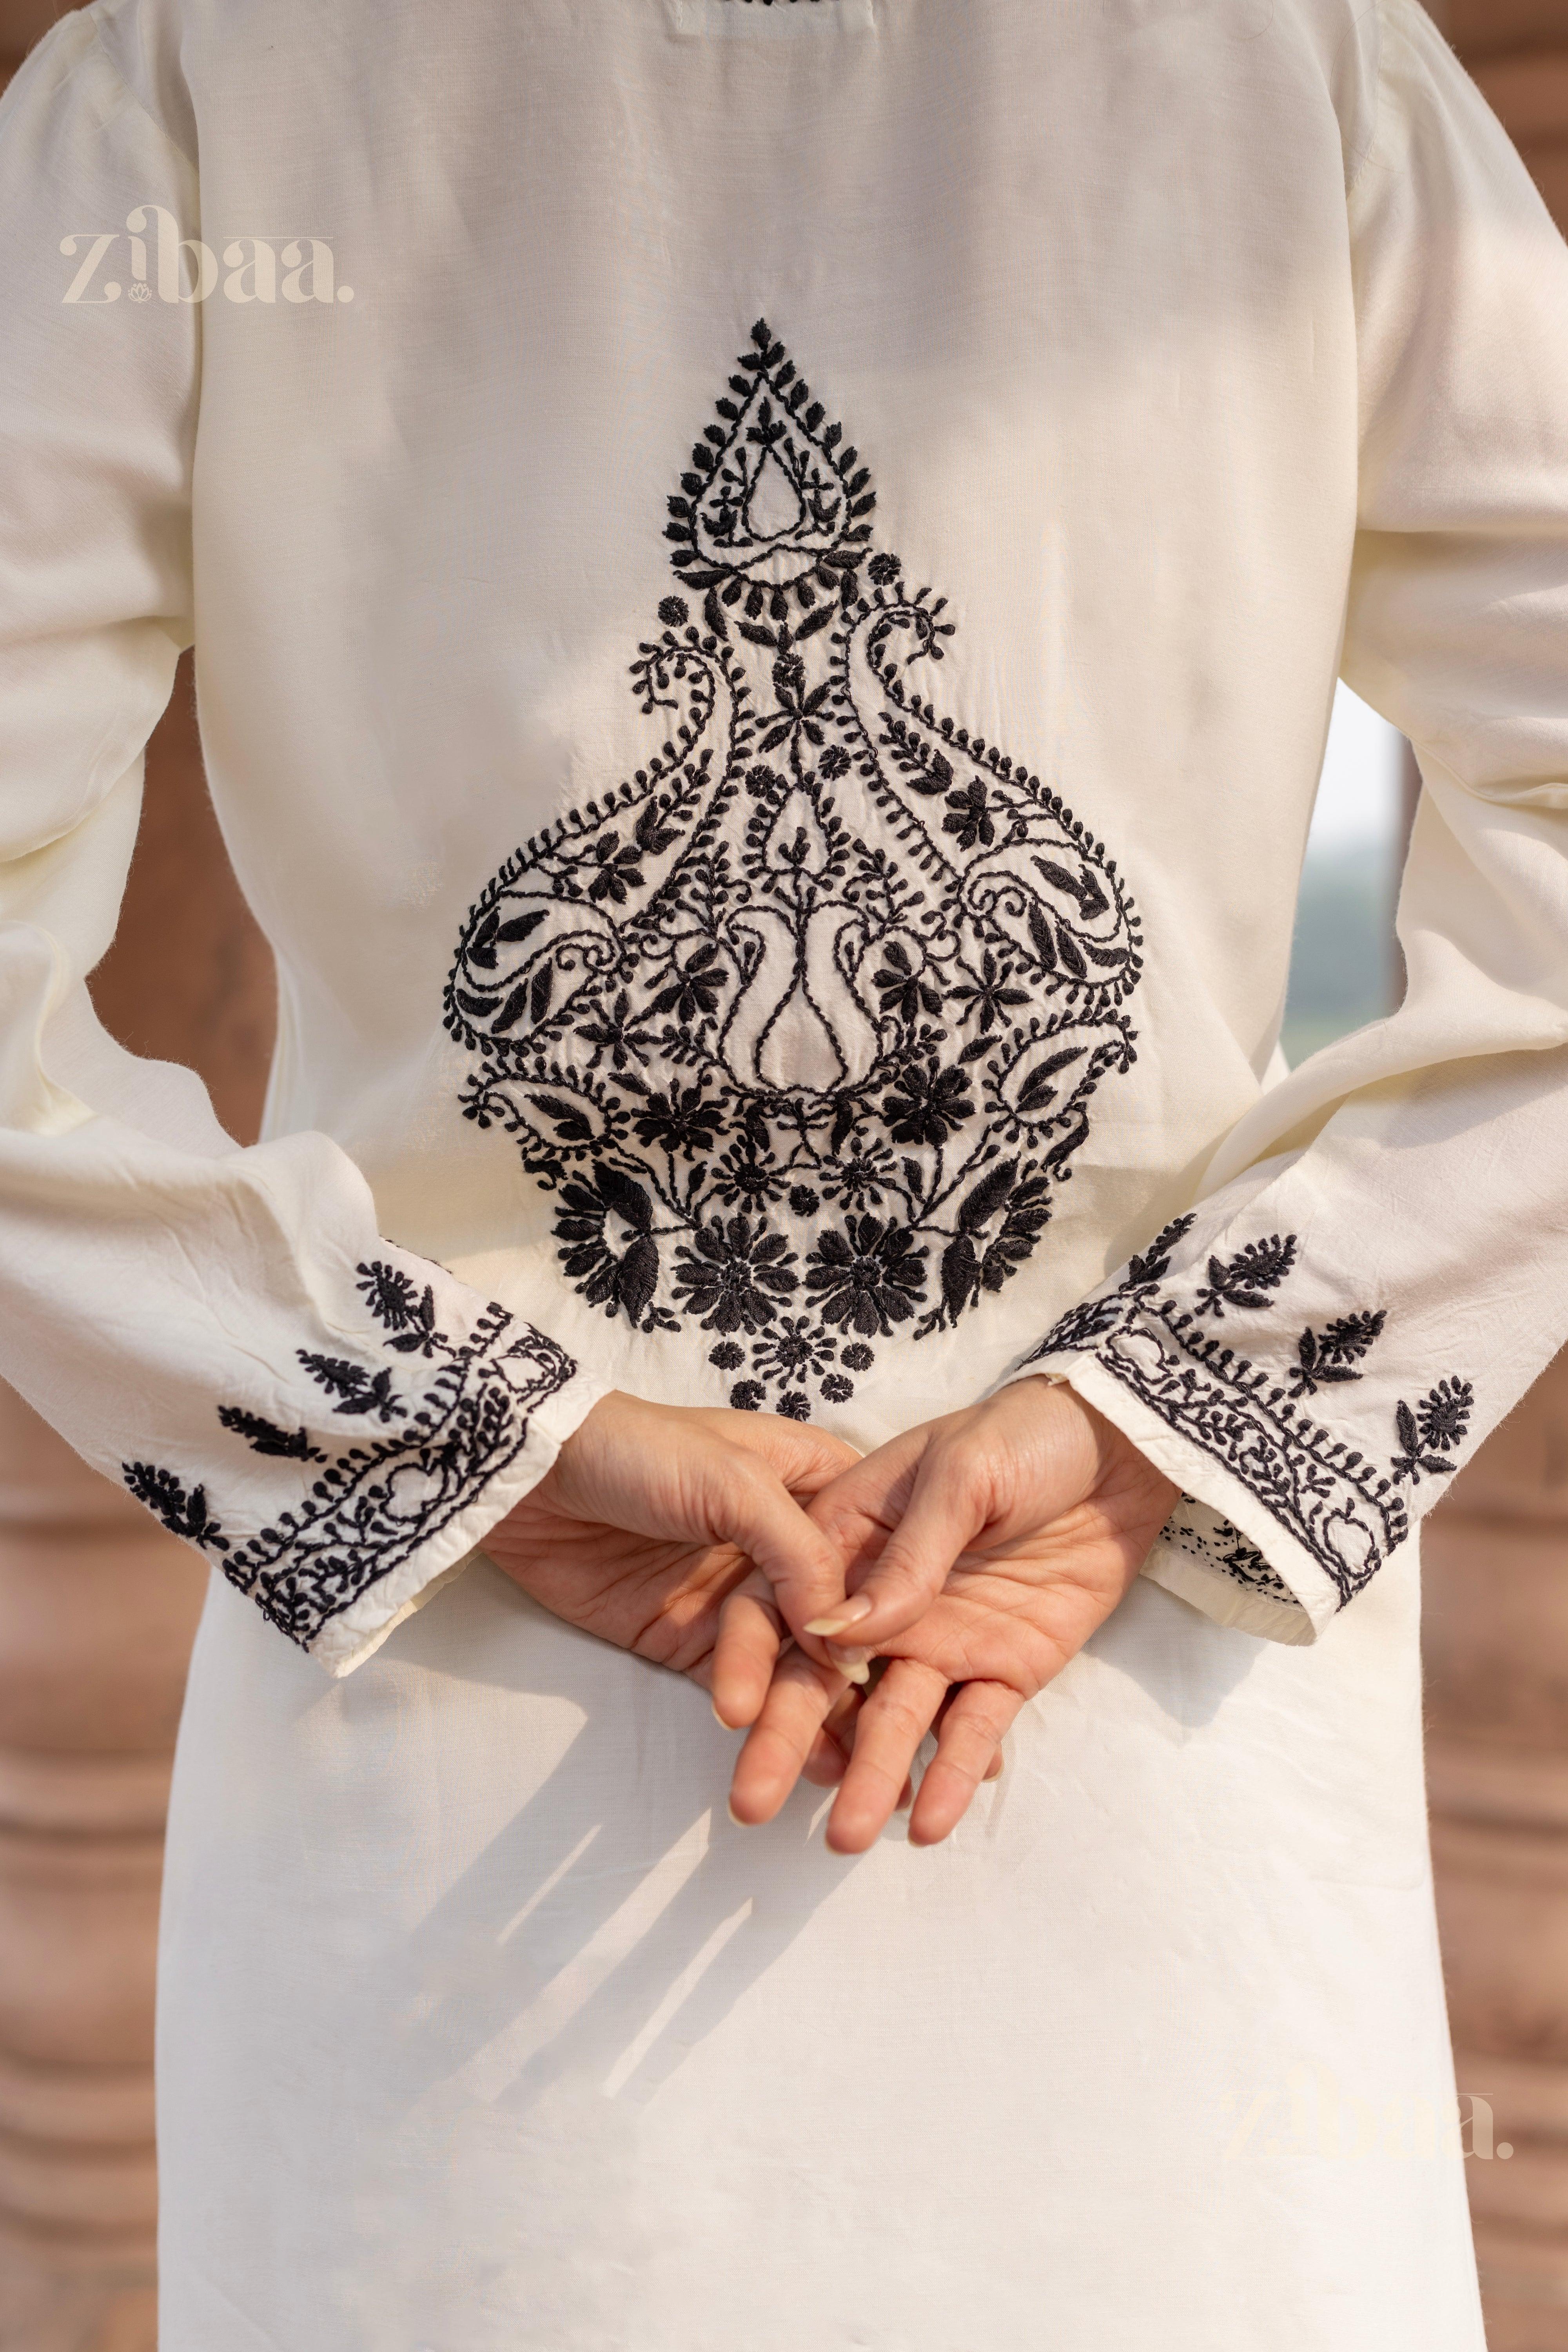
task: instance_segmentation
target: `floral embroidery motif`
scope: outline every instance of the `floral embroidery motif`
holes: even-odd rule
[[[1345,1383],[1363,1377],[1357,1365],[1381,1334],[1386,1319],[1385,1310],[1355,1313],[1331,1321],[1321,1334],[1305,1328],[1298,1342],[1298,1363],[1290,1374],[1292,1397],[1316,1393],[1319,1385]]]
[[[1414,1409],[1401,1400],[1395,1408],[1395,1422],[1400,1448],[1394,1464],[1396,1478],[1419,1485],[1422,1475],[1450,1475],[1458,1465],[1446,1457],[1464,1442],[1474,1402],[1474,1387],[1468,1381],[1448,1378],[1438,1382]]]
[[[1222,1320],[1226,1307],[1257,1310],[1269,1306],[1269,1294],[1282,1283],[1296,1263],[1297,1236],[1274,1236],[1247,1244],[1226,1262],[1211,1255],[1207,1265],[1208,1284],[1199,1290],[1194,1300],[1195,1312]]]
[[[446,1026],[474,1059],[460,1104],[467,1118],[516,1137],[525,1171],[556,1197],[555,1234],[563,1270],[586,1301],[645,1334],[701,1331],[735,1405],[805,1412],[813,1395],[842,1402],[895,1331],[921,1340],[973,1313],[1033,1255],[1088,1131],[1090,1097],[1133,1063],[1135,1034],[1123,1009],[1142,972],[1138,921],[1111,857],[1039,777],[922,699],[920,687],[955,635],[945,603],[873,541],[871,473],[761,320],[668,503],[670,560],[683,593],[666,595],[629,670],[642,711],[667,730],[647,763],[509,857],[469,912],[445,994]]]
[[[1247,1244],[1226,1260],[1213,1255],[1190,1307],[1163,1291],[1175,1247],[1196,1222],[1191,1213],[1171,1223],[1128,1267],[1117,1288],[1069,1309],[1026,1363],[1060,1353],[1089,1352],[1176,1433],[1225,1465],[1322,1567],[1344,1605],[1410,1531],[1400,1486],[1453,1473],[1474,1407],[1473,1383],[1452,1375],[1440,1381],[1414,1408],[1401,1401],[1394,1409],[1398,1446],[1386,1474],[1297,1408],[1301,1396],[1363,1377],[1360,1364],[1385,1328],[1386,1310],[1358,1310],[1300,1335],[1287,1389],[1275,1374],[1203,1330],[1203,1318],[1221,1319],[1228,1309],[1265,1311],[1298,1260],[1299,1236],[1277,1234]],[[1204,1554],[1241,1582],[1264,1591],[1274,1573],[1263,1559],[1229,1559],[1207,1543]]]
[[[122,1465],[126,1486],[171,1531],[205,1549],[237,1589],[256,1600],[266,1616],[301,1646],[310,1647],[324,1625],[459,1516],[524,1448],[533,1411],[569,1382],[577,1366],[554,1342],[491,1303],[460,1343],[436,1328],[433,1289],[420,1290],[402,1270],[378,1260],[359,1267],[360,1286],[380,1330],[374,1343],[405,1354],[443,1359],[423,1393],[394,1394],[391,1370],[300,1351],[300,1360],[335,1402],[333,1413],[367,1414],[400,1425],[386,1437],[327,1456],[306,1426],[292,1433],[242,1408],[219,1406],[218,1422],[260,1454],[324,1465],[296,1506],[247,1538],[229,1534],[209,1507],[205,1484],[190,1488],[170,1469],[142,1462]]]

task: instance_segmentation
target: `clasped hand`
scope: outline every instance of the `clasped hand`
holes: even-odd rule
[[[864,1457],[822,1430],[773,1416],[656,1405],[616,1392],[596,1404],[542,1482],[485,1539],[493,1561],[552,1613],[642,1656],[688,1674],[710,1691],[719,1720],[747,1734],[734,1770],[730,1810],[743,1823],[771,1820],[801,1777],[838,1790],[826,1826],[829,1847],[845,1854],[866,1850],[905,1801],[920,1742],[934,1729],[937,1749],[911,1801],[910,1842],[930,1844],[950,1833],[981,1784],[1001,1769],[1001,1740],[1019,1709],[1056,1675],[1124,1596],[1179,1493],[1110,1423],[1066,1387],[1030,1378],[973,1407],[913,1429]]]

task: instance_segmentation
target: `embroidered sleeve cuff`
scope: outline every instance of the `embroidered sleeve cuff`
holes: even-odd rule
[[[315,1313],[329,1347],[296,1347],[290,1365],[236,1356],[232,1395],[216,1404],[209,1428],[185,1439],[179,1462],[134,1460],[122,1465],[125,1484],[171,1530],[195,1544],[277,1627],[337,1676],[352,1671],[439,1585],[463,1567],[492,1527],[537,1484],[605,1388],[550,1338],[434,1265],[384,1244],[388,1254],[357,1265],[354,1307]]]
[[[1451,1372],[1422,1390],[1401,1358],[1383,1307],[1346,1306],[1325,1286],[1325,1270],[1304,1268],[1296,1234],[1257,1235],[1229,1248],[1235,1223],[1201,1237],[1193,1214],[1178,1219],[1119,1276],[1066,1315],[1010,1376],[1066,1380],[1184,1491],[1143,1571],[1219,1622],[1288,1643],[1310,1643],[1405,1539],[1423,1503],[1436,1498],[1467,1449],[1475,1399],[1472,1382]]]

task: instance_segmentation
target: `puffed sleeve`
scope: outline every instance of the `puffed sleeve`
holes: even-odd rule
[[[1222,1143],[1190,1207],[1055,1328],[1016,1371],[1065,1377],[1185,1491],[1146,1571],[1216,1619],[1288,1642],[1308,1642],[1357,1596],[1568,1336],[1568,252],[1502,130],[1425,14],[1407,0],[1383,0],[1376,135],[1349,194],[1361,376],[1360,503],[1342,676],[1415,744],[1425,782],[1398,912],[1409,990],[1397,1014],[1319,1053],[1264,1097]]]
[[[67,16],[35,50],[0,103],[0,437],[5,490],[0,501],[0,1372],[84,1454],[202,1550],[279,1628],[336,1675],[353,1667],[542,1475],[604,1388],[553,1340],[379,1234],[372,1192],[353,1162],[327,1137],[305,1132],[241,1150],[223,1132],[193,1074],[125,1055],[96,1024],[83,981],[111,939],[137,827],[143,749],[193,632],[189,520],[191,461],[200,384],[200,308],[125,277],[128,215],[199,218],[194,166],[114,54],[126,13],[110,8]],[[93,262],[95,237],[118,231],[119,273]]]

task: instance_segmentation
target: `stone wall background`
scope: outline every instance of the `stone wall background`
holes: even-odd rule
[[[83,1465],[11,1394],[0,1389],[0,2352],[155,2352],[151,1987],[163,1813],[186,1656],[207,1573],[198,1559]],[[1428,1525],[1426,1586],[1430,1785],[1439,1905],[1460,2085],[1491,2099],[1497,2154],[1468,2166],[1492,2352],[1568,2352],[1568,1356],[1496,1434]],[[120,934],[92,982],[101,1017],[132,1051],[192,1063],[207,1081],[222,1120],[242,1140],[255,1135],[274,1019],[271,961],[235,887],[203,781],[187,661],[149,751],[146,809]],[[1568,0],[1449,0],[1445,27],[1512,132],[1561,222],[1568,225]],[[0,0],[0,83],[59,10],[51,0]]]

